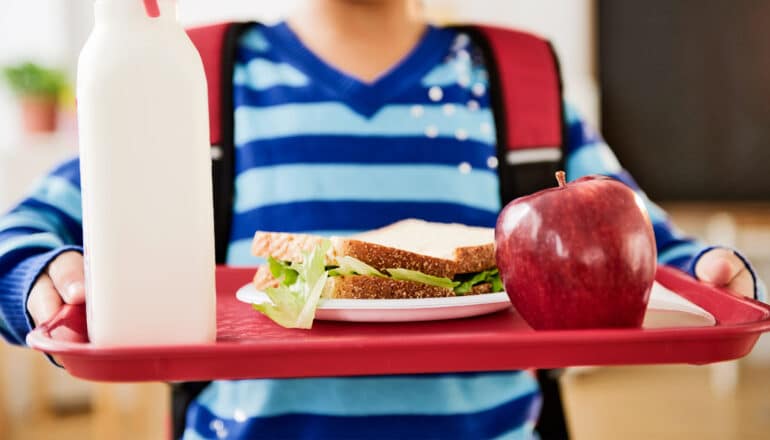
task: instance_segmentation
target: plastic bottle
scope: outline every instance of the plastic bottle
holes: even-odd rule
[[[214,230],[206,80],[200,56],[176,19],[176,3],[172,0],[96,0],[95,5],[95,26],[80,55],[77,85],[85,257],[87,323],[90,341],[97,346],[130,346],[203,343],[213,341],[216,333]]]

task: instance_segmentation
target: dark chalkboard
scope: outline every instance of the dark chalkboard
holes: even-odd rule
[[[658,200],[770,200],[770,0],[599,0],[599,55],[603,133],[626,167],[652,197]]]

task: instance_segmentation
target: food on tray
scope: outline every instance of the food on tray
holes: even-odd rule
[[[656,270],[656,248],[654,234],[648,214],[642,200],[627,186],[617,180],[598,176],[585,177],[568,184],[562,171],[556,175],[560,186],[517,199],[506,206],[499,216],[496,229],[497,261],[506,290],[515,308],[530,325],[537,329],[619,327],[636,327],[642,324]]]
[[[266,291],[273,304],[255,304],[255,308],[283,326],[310,328],[319,298],[375,299],[443,297],[503,291],[495,260],[494,230],[457,224],[435,223],[412,219],[407,219],[382,228],[351,236],[326,238],[314,235],[259,231],[255,234],[252,250],[253,255],[268,258],[269,267],[259,268],[254,279],[255,288]]]

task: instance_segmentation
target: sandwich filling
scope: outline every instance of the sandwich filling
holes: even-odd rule
[[[472,293],[474,287],[485,284],[490,284],[492,293],[502,291],[502,282],[497,268],[469,274],[457,274],[454,279],[433,276],[417,271],[400,268],[393,268],[380,271],[358,259],[345,255],[337,260],[338,265],[326,265],[324,269],[330,277],[358,275],[393,279],[403,281],[410,281],[441,288],[452,289],[455,295],[460,296]],[[269,269],[273,277],[286,287],[294,285],[299,280],[299,273],[302,263],[296,263],[281,261],[268,257]]]

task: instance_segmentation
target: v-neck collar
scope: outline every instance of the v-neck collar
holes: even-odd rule
[[[444,58],[453,38],[451,31],[428,25],[421,39],[405,57],[372,82],[365,82],[335,68],[319,57],[304,44],[284,21],[265,29],[267,39],[275,40],[286,53],[290,62],[316,81],[333,96],[360,114],[368,117],[372,116],[393,98],[418,81]]]

